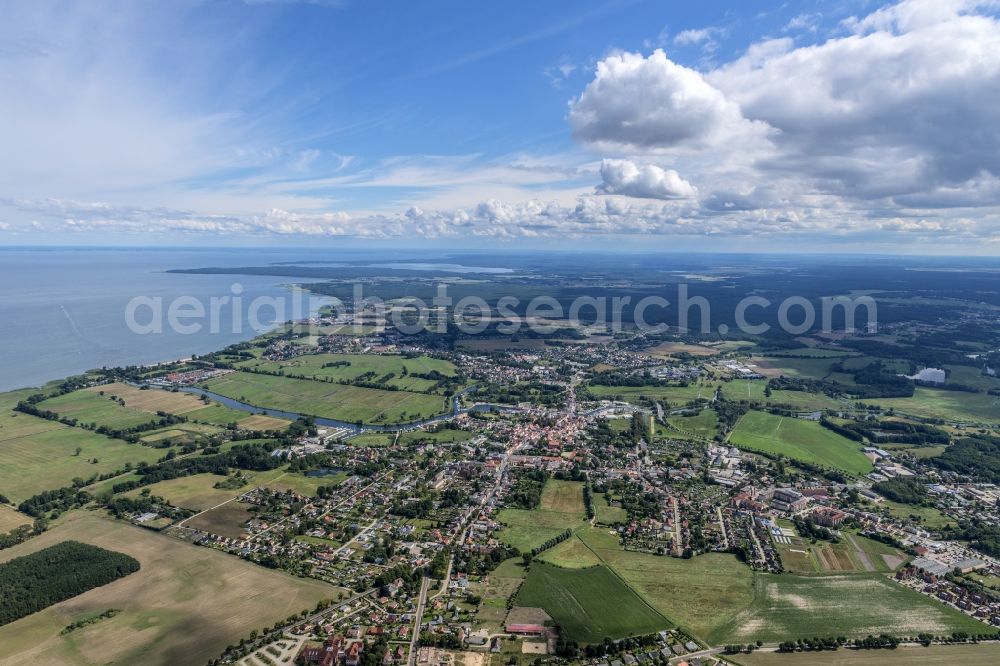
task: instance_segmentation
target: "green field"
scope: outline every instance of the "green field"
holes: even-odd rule
[[[576,533],[597,556],[629,585],[651,606],[673,623],[692,633],[695,637],[705,640],[740,611],[749,606],[753,597],[753,575],[750,569],[730,554],[704,554],[689,560],[623,550],[618,542],[618,538],[604,529],[585,528]]]
[[[925,418],[938,418],[950,421],[984,423],[995,424],[1000,423],[1000,396],[993,396],[982,393],[974,393],[917,387],[912,398],[886,398],[865,400],[866,403],[877,405],[884,409],[893,409],[900,413]]]
[[[597,384],[591,384],[588,388],[591,393],[598,398],[609,399],[618,399],[626,401],[640,399],[665,402],[673,406],[679,407],[700,399],[706,401],[712,398],[714,390],[711,385],[693,384],[689,386],[642,386],[638,387],[618,386],[609,386]]]
[[[748,400],[773,405],[789,405],[793,410],[802,411],[809,411],[829,409],[838,409],[844,407],[839,401],[824,394],[785,390],[772,390],[770,396],[765,395],[767,380],[747,380],[737,379],[723,384],[723,394],[729,401]]]
[[[950,518],[934,507],[920,506],[898,503],[887,499],[876,506],[885,507],[896,518],[904,521],[911,522],[929,529],[936,529],[955,524],[954,520]]]
[[[237,372],[207,381],[208,388],[220,394],[257,406],[353,422],[386,423],[407,422],[440,414],[448,408],[447,400],[441,396],[403,391],[390,391],[300,379]]]
[[[627,521],[628,517],[627,511],[620,506],[609,505],[602,493],[594,496],[593,501],[596,517],[596,522],[605,525],[612,525],[616,523],[623,523]]]
[[[516,598],[516,605],[542,608],[553,618],[566,638],[583,643],[598,643],[607,638],[614,639],[651,633],[671,627],[670,622],[641,599],[606,566],[594,566],[584,569],[566,569],[538,562],[532,564]]]
[[[335,485],[341,482],[346,474],[316,477],[308,477],[303,474],[288,472],[286,467],[264,472],[241,471],[241,475],[249,482],[244,486],[235,489],[215,488],[214,486],[227,478],[219,475],[207,473],[198,474],[162,481],[127,492],[126,496],[135,497],[147,489],[154,495],[162,497],[175,506],[198,511],[203,511],[243,494],[258,486],[284,491],[291,490],[303,495],[312,495],[320,485]]]
[[[148,412],[127,406],[123,406],[111,399],[110,394],[103,395],[89,390],[78,390],[37,403],[39,409],[56,412],[61,417],[76,419],[82,423],[92,423],[114,429],[128,428],[153,421],[156,417]]]
[[[923,647],[903,647],[892,650],[840,650],[836,651],[791,653],[757,652],[751,655],[726,656],[729,660],[744,666],[911,666],[916,663],[925,666],[993,666],[1000,662],[1000,645],[993,643],[974,645],[954,645]]]
[[[0,415],[0,486],[0,492],[15,502],[19,502],[40,492],[67,486],[77,477],[85,479],[122,468],[125,463],[154,462],[164,455],[163,451],[106,437],[102,435],[23,414],[9,412]],[[78,447],[81,454],[75,454]]]
[[[357,354],[328,354],[305,354],[285,361],[273,362],[255,360],[241,363],[240,367],[254,367],[269,372],[282,372],[287,375],[303,375],[309,378],[320,379],[330,378],[335,381],[352,381],[369,372],[376,373],[372,381],[391,373],[396,376],[386,381],[386,385],[409,391],[424,392],[432,390],[437,382],[433,380],[413,377],[412,373],[425,374],[436,372],[449,377],[456,375],[456,368],[451,362],[426,356],[407,358],[401,355]],[[350,365],[328,366],[334,363],[349,363]]]
[[[711,438],[716,434],[718,427],[718,420],[716,412],[710,409],[704,409],[694,416],[671,416],[666,419],[667,423],[682,434],[686,434],[702,438]],[[671,429],[665,431],[668,436],[671,434]]]
[[[881,574],[851,574],[816,576],[798,576],[786,574],[755,574],[753,603],[714,633],[714,638],[720,642],[735,642],[744,643],[754,640],[773,642],[804,637],[830,637],[843,636],[853,638],[884,633],[900,636],[912,636],[922,632],[938,635],[961,631],[979,633],[988,630],[988,626],[915,591],[897,584]]]
[[[586,522],[586,515],[583,503],[583,484],[579,482],[565,481],[550,479],[545,486],[539,506],[532,510],[512,508],[503,509],[498,515],[498,521],[506,526],[498,534],[499,539],[523,551],[529,551],[568,529],[574,529]]]
[[[775,415],[757,411],[750,411],[742,417],[730,435],[729,442],[737,446],[768,453],[784,455],[789,458],[840,469],[855,474],[869,473],[874,466],[862,452],[858,444],[823,427],[817,422]]]
[[[244,561],[209,548],[200,548],[151,531],[117,522],[89,512],[76,512],[44,534],[0,553],[0,562],[67,540],[75,540],[127,554],[139,560],[142,568],[130,576],[82,594],[0,628],[0,663],[7,665],[63,665],[84,666],[110,664],[203,664],[219,656],[227,645],[236,643],[253,629],[263,628],[302,610],[312,609],[320,599],[337,597],[339,589],[317,581],[297,578]],[[61,631],[70,623],[111,609],[121,609],[118,615],[62,636]]]

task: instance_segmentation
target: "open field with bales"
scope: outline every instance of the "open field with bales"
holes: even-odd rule
[[[856,474],[863,474],[871,471],[872,463],[861,451],[860,445],[825,428],[813,421],[781,416],[758,411],[750,411],[741,418],[730,435],[729,443],[751,450],[780,455],[793,459],[839,469]]]
[[[443,396],[403,391],[390,391],[309,380],[237,372],[207,381],[208,388],[220,394],[257,406],[353,422],[390,423],[406,422],[429,417],[447,411],[448,403]]]
[[[614,639],[651,633],[671,627],[671,623],[637,596],[621,579],[605,566],[594,566],[583,569],[567,569],[539,562],[531,565],[524,583],[519,590],[515,603],[519,606],[543,608],[554,620],[568,639],[584,643],[598,643],[607,638]]]
[[[135,574],[87,592],[0,628],[0,663],[12,665],[30,664],[75,665],[159,663],[201,664],[218,656],[227,645],[236,642],[252,629],[261,629],[300,611],[313,608],[320,599],[336,597],[338,589],[320,582],[296,578],[242,561],[209,548],[198,548],[156,533],[88,513],[75,513],[45,534],[0,553],[0,562],[67,540],[76,540],[127,554],[139,560],[142,568]],[[121,609],[118,615],[62,636],[63,628],[77,620],[104,612],[111,608]]]

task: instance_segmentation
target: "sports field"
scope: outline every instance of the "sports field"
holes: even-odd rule
[[[320,379],[330,378],[335,381],[356,379],[368,373],[375,373],[369,381],[374,381],[389,374],[395,375],[386,381],[387,385],[403,390],[421,392],[432,390],[437,382],[430,379],[413,377],[412,373],[427,374],[434,372],[450,377],[456,374],[455,366],[449,361],[426,356],[407,358],[401,355],[357,354],[330,354],[309,354],[278,362],[261,361],[257,360],[241,363],[240,367],[254,367],[269,372],[283,372],[288,375],[303,375],[309,378]]]
[[[516,605],[543,608],[558,625],[566,638],[583,643],[598,643],[607,638],[614,639],[651,633],[669,628],[671,623],[642,600],[606,566],[594,566],[584,569],[566,569],[543,563],[537,562],[532,564],[516,598]]]
[[[843,636],[853,638],[884,633],[900,636],[911,636],[924,632],[937,635],[963,631],[975,634],[988,630],[988,626],[931,598],[897,584],[881,574],[849,574],[818,576],[798,576],[786,574],[756,574],[752,604],[711,635],[719,643],[739,642],[744,643],[754,640],[769,642],[816,636],[830,637]]]
[[[737,446],[757,451],[783,455],[793,459],[840,469],[855,474],[863,474],[872,471],[872,463],[862,452],[858,444],[823,427],[816,422],[751,410],[741,418],[729,437],[729,442]]]
[[[292,378],[237,372],[207,381],[209,389],[223,395],[257,406],[353,422],[386,423],[408,422],[442,413],[448,408],[447,400],[441,396],[405,391],[391,391]]]
[[[150,531],[120,523],[90,512],[77,512],[46,533],[20,545],[0,552],[0,562],[70,539],[129,554],[139,560],[142,568],[132,575],[60,603],[0,628],[0,662],[6,665],[203,664],[219,655],[227,645],[237,642],[250,632],[306,609],[312,609],[320,599],[337,597],[338,589],[318,581],[296,578],[240,560],[212,549],[197,547]],[[121,609],[120,614],[66,635],[59,633],[70,623],[111,609]]]
[[[586,522],[586,514],[583,502],[583,483],[550,479],[545,485],[539,506],[532,510],[510,508],[502,510],[498,515],[498,520],[506,526],[498,534],[499,539],[523,551],[527,551],[564,532],[567,528],[574,529]]]

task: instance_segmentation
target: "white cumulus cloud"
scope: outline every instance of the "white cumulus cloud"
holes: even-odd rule
[[[675,170],[662,168],[653,164],[640,165],[630,160],[604,159],[601,165],[602,184],[598,188],[599,192],[605,194],[617,194],[640,198],[669,199],[691,197],[697,195],[697,189],[679,175]]]

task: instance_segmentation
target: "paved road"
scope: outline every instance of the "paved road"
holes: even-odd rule
[[[431,578],[423,577],[421,585],[417,607],[412,628],[412,632],[408,662],[408,666],[415,666],[417,657],[417,646],[419,638],[420,628],[422,624],[422,616],[425,609],[427,592]]]

